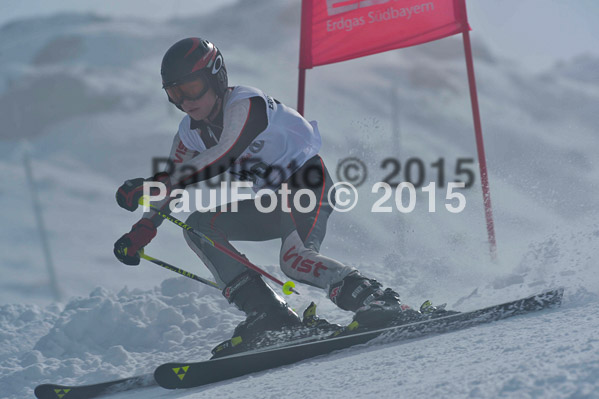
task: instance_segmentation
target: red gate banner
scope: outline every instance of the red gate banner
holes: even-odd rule
[[[395,49],[412,46],[439,39],[469,30],[466,12],[465,0],[304,0],[302,4],[302,17],[300,59],[300,69],[308,69],[316,66],[338,62]]]

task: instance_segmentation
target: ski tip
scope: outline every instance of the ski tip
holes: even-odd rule
[[[539,295],[550,295],[562,298],[565,290],[565,287],[557,287],[555,288],[546,290],[546,291]]]
[[[559,287],[555,289],[556,292],[559,297],[559,302],[561,305],[561,302],[563,298],[564,290],[565,292],[565,287]]]
[[[565,287],[555,287],[557,288],[548,289],[542,292],[531,297],[535,299],[539,302],[546,304],[544,307],[554,307],[561,306],[565,289]]]

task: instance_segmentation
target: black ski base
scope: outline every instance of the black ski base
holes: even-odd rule
[[[331,338],[302,340],[252,351],[200,362],[174,363],[163,364],[155,370],[154,377],[159,385],[168,389],[191,388],[246,375],[252,373],[278,367],[368,342],[378,337],[380,343],[396,342],[398,341],[458,330],[560,305],[564,290],[560,288],[548,291],[526,298],[473,311],[455,314],[443,317],[375,330],[355,333]]]
[[[36,387],[34,391],[35,395],[38,399],[85,399],[112,394],[119,392],[156,385],[152,374],[148,374],[122,379],[94,384],[77,386],[69,386],[53,384],[43,384]]]

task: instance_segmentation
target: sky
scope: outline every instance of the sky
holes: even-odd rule
[[[549,68],[554,62],[568,59],[583,53],[599,54],[599,49],[596,44],[596,39],[599,35],[599,26],[596,22],[599,15],[599,1],[594,0],[466,0],[473,37],[480,36],[499,55],[521,60],[525,66],[535,70],[543,70]]]
[[[595,23],[599,15],[599,0],[466,0],[473,38],[481,36],[497,55],[519,60],[524,67],[534,71],[542,71],[551,67],[556,61],[565,60],[586,52],[586,53],[599,54],[593,39],[599,37],[599,24]],[[0,24],[26,17],[53,14],[59,12],[93,12],[103,15],[162,19],[186,15],[205,13],[226,4],[233,3],[237,0],[175,0],[166,2],[162,0],[104,0],[100,2],[87,0],[59,0],[55,1],[35,0],[1,0],[0,5]]]

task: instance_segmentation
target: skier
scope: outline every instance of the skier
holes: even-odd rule
[[[145,180],[163,182],[169,191],[208,179],[227,170],[243,180],[251,181],[254,188],[278,189],[283,181],[289,184],[290,198],[301,189],[311,189],[317,200],[316,206],[307,213],[300,212],[293,201],[289,201],[290,212],[283,211],[280,206],[270,213],[259,212],[253,199],[239,201],[237,213],[221,208],[211,212],[193,212],[185,222],[241,256],[229,241],[263,241],[281,238],[280,263],[282,271],[292,279],[326,290],[330,299],[341,309],[355,312],[354,325],[369,327],[386,325],[402,311],[399,295],[389,288],[383,290],[380,283],[363,275],[352,267],[320,254],[319,250],[325,235],[327,221],[333,209],[326,196],[333,183],[319,152],[321,140],[316,123],[305,120],[299,113],[257,89],[245,86],[229,87],[226,68],[221,52],[211,42],[198,38],[186,38],[174,44],[165,54],[161,66],[162,83],[169,101],[185,113],[173,142],[169,158],[177,168],[148,179],[139,178],[126,181],[116,193],[118,205],[130,211],[136,210]],[[235,330],[233,337],[254,337],[262,332],[292,328],[303,324],[297,314],[264,282],[259,274],[195,236],[185,232],[185,240],[214,276],[226,299],[248,316]],[[118,260],[128,265],[138,265],[140,260],[138,252],[153,239],[163,219],[150,211],[114,244],[114,252]],[[158,204],[164,212],[168,212],[168,199]]]

